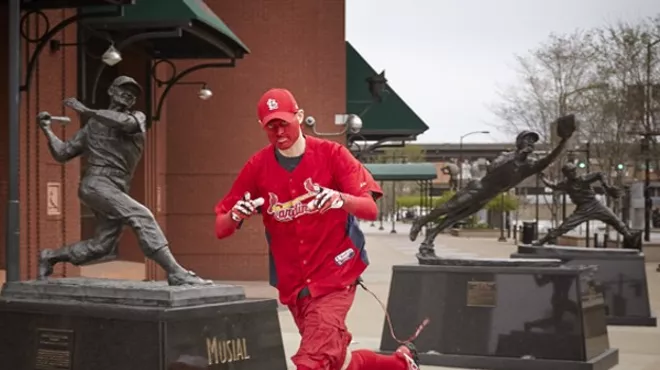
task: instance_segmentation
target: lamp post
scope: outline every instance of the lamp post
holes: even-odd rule
[[[501,217],[500,224],[500,236],[498,240],[500,242],[506,242],[507,239],[504,235],[504,226],[506,217],[505,216],[504,206],[505,204],[505,194],[506,193],[502,192],[500,198],[500,219]]]
[[[459,161],[458,165],[459,169],[459,178],[458,189],[462,189],[463,167],[463,151],[462,153],[463,147],[463,139],[468,136],[475,134],[488,134],[491,132],[487,131],[474,131],[465,134],[460,137],[459,146]]]
[[[646,148],[645,169],[645,186],[644,190],[645,204],[645,218],[644,241],[650,241],[651,217],[652,201],[650,191],[650,144],[651,138],[655,133],[651,132],[652,116],[652,96],[652,81],[651,77],[652,57],[652,51],[654,46],[660,43],[660,39],[648,42],[646,50],[646,105],[645,114],[646,128],[643,142]]]
[[[640,149],[644,156],[645,167],[644,188],[644,241],[650,241],[651,219],[652,200],[650,190],[650,166],[651,154],[650,145],[653,136],[660,136],[660,132],[652,130],[652,92],[651,70],[652,64],[652,51],[654,46],[660,43],[660,39],[651,42],[650,40],[646,45],[646,81],[644,87],[644,124],[645,128],[643,132],[631,132],[630,134],[638,135],[642,137],[640,144]]]

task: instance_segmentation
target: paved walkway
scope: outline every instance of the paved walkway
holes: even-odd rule
[[[410,242],[406,236],[410,225],[396,224],[397,234],[390,234],[391,224],[384,224],[384,230],[378,230],[378,222],[374,228],[368,223],[363,223],[362,228],[367,235],[367,243],[371,264],[364,276],[365,283],[383,302],[387,302],[392,266],[396,264],[414,263],[418,244]],[[620,364],[613,370],[660,370],[660,328],[620,327],[608,326],[611,347],[620,349]],[[380,344],[380,336],[384,319],[384,314],[378,302],[368,293],[358,289],[354,306],[347,319],[349,328],[354,336],[353,349],[362,348],[377,349]],[[442,233],[436,240],[436,251],[440,256],[471,257],[508,257],[516,248],[513,241],[501,242],[492,239],[474,238],[456,238]],[[285,348],[288,358],[296,351],[300,338],[289,312],[283,307],[279,314]],[[656,264],[646,264],[651,304],[656,316],[660,316],[660,273],[655,272]],[[263,282],[232,282],[245,287],[248,297],[261,297],[276,298],[276,291]],[[108,263],[108,269],[96,271],[95,277],[114,277]],[[135,264],[136,274],[143,273],[144,269],[142,264]],[[423,369],[450,369],[441,367],[423,366]],[[0,270],[0,282],[3,278],[3,271]]]
[[[385,225],[385,230],[379,232],[378,227],[370,227],[368,222],[361,226],[367,235],[367,242],[371,264],[364,276],[365,283],[383,302],[387,301],[392,265],[406,263],[414,263],[417,244],[410,242],[407,238],[408,225],[396,224],[397,234],[390,234],[391,225]],[[618,327],[608,327],[611,346],[620,349],[620,361],[615,370],[660,370],[660,328]],[[354,336],[353,347],[375,349],[379,347],[384,315],[377,301],[367,293],[359,289],[357,294],[355,303],[348,317],[348,326]],[[516,249],[512,241],[500,242],[490,239],[458,238],[440,234],[436,241],[438,255],[455,256],[506,257]],[[286,308],[280,311],[280,319],[285,347],[288,358],[296,351],[300,338],[290,315]],[[660,274],[654,271],[657,264],[647,264],[647,272],[650,288],[651,303],[656,315],[660,317]],[[247,282],[235,282],[244,286],[248,295],[254,297],[276,297],[275,291],[263,283]],[[422,369],[450,369],[442,367],[423,366]]]

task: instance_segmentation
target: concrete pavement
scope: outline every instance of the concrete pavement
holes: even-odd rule
[[[390,234],[391,224],[386,224],[383,231],[378,231],[378,224],[374,227],[370,227],[370,223],[363,223],[362,228],[367,236],[367,243],[371,264],[364,276],[365,285],[385,304],[387,300],[392,266],[396,264],[417,262],[415,256],[418,244],[410,242],[407,237],[408,225],[396,224],[397,234]],[[620,327],[608,326],[611,347],[620,348],[620,361],[615,370],[660,370],[660,328]],[[353,348],[378,349],[384,317],[384,313],[378,302],[364,290],[358,289],[354,306],[348,316],[347,324],[354,337]],[[459,238],[443,234],[436,239],[437,253],[443,256],[478,257],[507,257],[516,250],[512,241],[504,242],[489,239]],[[300,338],[288,310],[283,308],[280,312],[280,319],[285,349],[288,358],[297,350]],[[660,316],[660,274],[654,271],[657,264],[647,264],[647,271],[651,304],[656,316]],[[251,297],[276,297],[276,291],[262,282],[233,282],[245,286],[247,295]],[[442,367],[423,366],[423,369],[451,369]]]

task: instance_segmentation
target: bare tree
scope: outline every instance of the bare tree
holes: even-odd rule
[[[550,35],[548,40],[525,56],[516,56],[519,80],[500,93],[500,101],[493,107],[493,111],[500,120],[497,126],[500,130],[514,134],[525,129],[533,130],[539,133],[544,141],[554,145],[553,128],[549,124],[558,116],[573,113],[580,119],[577,140],[591,142],[591,157],[598,159],[593,168],[602,171],[611,177],[622,174],[614,170],[618,164],[630,164],[630,159],[639,155],[639,136],[631,135],[631,131],[657,131],[660,127],[660,99],[654,104],[656,115],[649,126],[644,119],[647,70],[647,44],[660,39],[660,17],[635,23],[621,22],[588,31],[577,31],[567,35]],[[659,86],[654,89],[660,98],[660,44],[652,51],[650,68],[652,84]],[[633,166],[626,166],[624,171],[633,176],[640,166],[633,160]],[[555,197],[551,212],[556,222],[559,201]],[[558,171],[563,159],[551,170],[551,175],[560,176]],[[655,158],[660,158],[660,147],[653,140],[654,147]],[[660,168],[660,160],[655,167]]]
[[[558,142],[554,130],[550,123],[560,116],[572,113],[579,117],[586,106],[583,102],[583,93],[600,86],[597,72],[592,61],[596,50],[592,48],[594,32],[577,31],[568,35],[550,35],[549,40],[525,56],[516,56],[518,67],[518,81],[500,94],[501,101],[492,109],[501,121],[498,128],[507,132],[514,133],[524,130],[532,130],[539,133],[543,141],[553,146]],[[557,223],[560,205],[557,195],[553,193],[553,202],[546,202],[550,208],[553,224]],[[551,177],[558,177],[561,160],[549,169]],[[581,136],[581,129],[577,136]]]

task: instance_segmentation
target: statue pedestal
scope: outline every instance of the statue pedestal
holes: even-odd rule
[[[585,248],[575,247],[547,246],[539,246],[519,245],[517,253],[510,257],[515,258],[552,258],[561,259],[567,266],[580,265],[593,265],[598,266],[595,276],[596,281],[601,284],[606,303],[607,325],[646,326],[657,326],[657,319],[652,315],[649,298],[644,254],[638,250],[628,249]]]
[[[158,369],[163,370],[196,369],[287,370],[275,299],[246,299],[242,287],[229,285],[170,287],[164,282],[148,282],[76,278],[40,281],[26,281],[5,284],[0,300],[0,363],[3,368],[19,370],[75,370]]]
[[[397,335],[402,339],[408,337],[426,316],[431,321],[415,342],[423,365],[455,367],[475,369],[528,370],[606,370],[618,365],[618,350],[610,348],[602,295],[595,290],[592,278],[594,268],[562,266],[560,260],[456,259],[436,259],[436,264],[394,266],[388,302],[388,309]],[[386,353],[394,351],[399,344],[391,338],[386,322],[381,339],[380,351]]]

